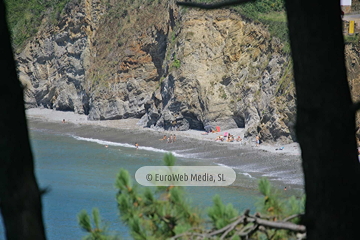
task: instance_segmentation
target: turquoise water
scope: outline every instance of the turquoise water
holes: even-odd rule
[[[69,136],[58,135],[36,130],[31,130],[31,142],[34,155],[37,178],[41,188],[49,187],[50,191],[43,198],[43,211],[48,239],[81,239],[86,233],[79,228],[77,222],[77,215],[83,208],[89,212],[94,207],[98,207],[103,220],[108,226],[110,231],[121,236],[125,239],[130,239],[128,231],[119,219],[115,197],[116,191],[114,185],[117,174],[120,168],[125,168],[134,176],[137,169],[143,166],[153,166],[162,165],[163,153],[143,150],[136,150],[130,147],[112,146],[105,148],[103,144],[79,140]],[[231,187],[187,187],[187,197],[191,199],[193,206],[203,209],[212,205],[212,196],[219,193],[224,203],[231,203],[240,211],[247,209],[255,210],[254,205],[258,197],[257,193],[250,190]],[[177,163],[181,165],[189,164],[189,159],[178,158]],[[2,223],[0,229],[0,239],[5,239]]]

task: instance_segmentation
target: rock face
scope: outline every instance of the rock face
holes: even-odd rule
[[[35,38],[30,41],[17,59],[20,79],[26,88],[26,107],[45,107],[65,111],[87,114],[90,120],[103,120],[135,117],[145,127],[161,128],[173,130],[202,129],[207,125],[219,126],[223,129],[240,127],[246,130],[245,137],[253,137],[259,133],[263,141],[290,142],[294,140],[291,129],[295,119],[295,95],[289,54],[283,52],[281,43],[276,38],[272,38],[264,26],[243,19],[236,13],[227,9],[208,12],[191,9],[179,9],[173,1],[146,1],[114,0],[106,2],[98,0],[72,1],[67,4],[57,24],[53,27],[44,20],[43,26]]]
[[[83,5],[79,4],[74,1],[68,4],[64,10],[65,14],[55,27],[43,26],[35,38],[30,41],[22,52],[17,56],[17,60],[20,79],[27,83],[26,100],[27,105],[32,107],[41,106],[63,111],[72,111],[82,114],[88,114],[88,95],[84,88],[86,67],[84,63],[86,56],[86,51],[88,44],[88,37],[87,30],[89,23],[86,17]]]
[[[190,10],[187,14],[180,17],[178,29],[173,32],[174,42],[168,44],[174,48],[168,50],[171,57],[165,61],[164,68],[168,69],[161,84],[161,89],[153,95],[152,99],[146,106],[146,113],[141,120],[147,127],[157,127],[169,129],[185,130],[189,128],[196,129],[203,129],[205,125],[219,126],[224,129],[241,127],[246,129],[245,138],[259,134],[264,141],[280,141],[287,142],[294,139],[289,129],[294,123],[295,115],[294,87],[292,81],[290,57],[282,52],[282,44],[276,39],[272,39],[264,27],[245,21],[238,15],[227,10],[213,11],[210,16],[206,11]]]

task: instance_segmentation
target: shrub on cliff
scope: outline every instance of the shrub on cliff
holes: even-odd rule
[[[49,23],[54,22],[64,7],[70,0],[5,0],[7,11],[7,19],[11,33],[13,47],[14,47],[16,51],[20,51],[27,39],[28,39],[35,35],[39,28],[42,20],[46,17],[49,21]]]

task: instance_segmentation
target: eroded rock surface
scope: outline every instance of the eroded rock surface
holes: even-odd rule
[[[176,130],[203,129],[205,125],[219,126],[223,129],[238,127],[245,128],[245,137],[253,137],[259,133],[264,141],[290,142],[295,140],[291,130],[295,120],[295,95],[289,54],[282,51],[283,45],[278,39],[271,37],[265,26],[242,19],[240,15],[230,10],[203,11],[191,9],[186,10],[178,8],[173,1],[117,1],[84,0],[70,2],[65,8],[58,23],[54,25],[48,24],[45,19],[39,32],[27,45],[17,58],[20,79],[26,88],[26,107],[43,107],[86,114],[90,120],[103,120],[127,118],[139,118],[139,123],[145,127],[160,128]]]

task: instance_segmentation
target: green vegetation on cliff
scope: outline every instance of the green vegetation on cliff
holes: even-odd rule
[[[59,16],[65,5],[70,0],[5,0],[7,11],[7,20],[10,28],[12,40],[13,47],[18,51],[22,49],[25,41],[35,35],[39,28],[43,19],[46,17],[50,23],[55,23]]]
[[[284,4],[284,0],[259,0],[257,1],[230,7],[232,9],[238,12],[243,16],[256,22],[260,22],[268,27],[268,29],[272,36],[279,38],[284,44],[283,50],[286,52],[290,51],[288,35],[288,31],[287,22]],[[199,0],[199,2],[209,3],[220,2],[214,0]]]
[[[64,7],[70,0],[4,0],[7,8],[7,17],[11,32],[13,45],[17,51],[21,51],[26,40],[35,35],[39,28],[41,23],[44,18],[49,22],[54,24],[59,18],[60,14]],[[262,0],[233,7],[232,8],[240,13],[244,16],[253,20],[261,22],[269,27],[269,30],[273,36],[280,38],[284,42],[288,42],[287,37],[287,28],[283,0]],[[127,14],[133,9],[135,9],[144,3],[147,10],[153,10],[152,7],[162,3],[164,1],[158,0],[144,1],[139,0],[135,1],[124,1],[120,4],[117,4],[115,8],[112,8],[110,2],[106,2],[111,9],[108,18],[117,18],[119,13],[122,15],[127,15],[129,23],[137,20]],[[215,1],[209,0],[199,0],[199,2],[204,2],[209,3]],[[119,43],[121,46],[123,43]],[[153,18],[148,18],[149,20]],[[146,23],[147,21],[142,22]]]

